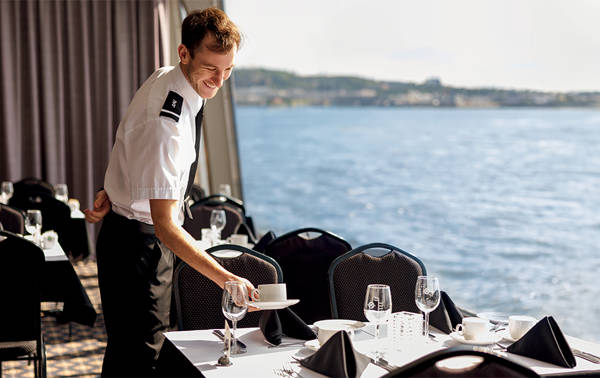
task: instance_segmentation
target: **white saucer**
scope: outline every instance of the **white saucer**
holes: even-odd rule
[[[258,308],[262,310],[273,310],[282,309],[287,307],[298,303],[300,299],[289,299],[284,301],[255,301],[249,302],[250,306]]]
[[[323,328],[327,330],[339,330],[343,329],[358,330],[363,328],[367,325],[364,322],[355,320],[345,319],[324,319],[326,320],[321,320],[314,323],[317,328]]]
[[[510,334],[509,330],[505,330],[505,332],[500,333],[502,336],[504,340],[511,342],[516,342],[517,340],[512,338]]]
[[[475,345],[489,345],[494,344],[498,342],[502,339],[504,335],[502,334],[492,334],[493,338],[488,340],[466,340],[461,334],[460,336],[457,332],[453,332],[448,335],[452,338],[452,339],[459,342],[464,344]]]
[[[309,349],[315,351],[317,351],[320,347],[320,345],[318,339],[312,339],[314,340],[309,340],[304,343],[304,346]]]

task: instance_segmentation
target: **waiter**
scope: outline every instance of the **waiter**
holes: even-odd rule
[[[202,115],[205,100],[214,97],[225,81],[230,77],[241,38],[236,26],[220,9],[210,8],[192,13],[182,23],[182,44],[178,46],[179,65],[175,67],[163,67],[154,72],[138,90],[117,130],[116,139],[105,176],[104,189],[97,194],[93,210],[85,209],[86,219],[94,223],[105,217],[98,237],[97,246],[98,279],[107,334],[107,343],[102,370],[102,376],[149,376],[154,375],[155,365],[169,322],[174,254],[222,288],[227,280],[242,281],[251,293],[254,288],[250,282],[227,271],[205,252],[194,247],[194,239],[183,228],[185,198],[191,188],[196,172]]]

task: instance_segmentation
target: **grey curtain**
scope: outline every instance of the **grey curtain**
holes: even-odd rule
[[[96,191],[102,183],[117,126],[137,88],[154,70],[163,64],[159,38],[159,21],[157,4],[164,0],[112,1],[14,1],[0,0],[0,180],[17,181],[25,177],[38,177],[52,184],[67,183],[70,196],[80,200],[82,208],[90,206]]]

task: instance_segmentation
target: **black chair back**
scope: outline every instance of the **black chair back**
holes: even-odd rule
[[[386,378],[409,377],[521,377],[539,377],[539,375],[532,370],[522,365],[504,358],[496,354],[489,353],[478,348],[476,349],[469,346],[457,346],[441,350],[425,356],[404,366],[394,370],[382,377]],[[457,361],[452,364],[445,364],[444,361],[456,357],[478,357],[474,364],[470,358],[468,365],[462,366]]]
[[[42,180],[37,178],[29,177],[30,178],[25,178],[15,183],[14,184],[14,194],[19,195],[46,195],[54,197],[55,193],[54,187],[50,184]]]
[[[24,234],[25,228],[25,220],[23,212],[19,210],[3,204],[0,204],[0,222],[5,230],[17,234]]]
[[[299,303],[294,306],[294,312],[309,324],[319,320],[330,318],[330,309],[327,279],[327,271],[333,260],[351,249],[350,244],[340,237],[329,232],[316,228],[303,228],[285,234],[268,243],[264,249],[265,254],[274,258],[282,268],[287,286],[288,299],[300,299]]]
[[[405,311],[419,313],[415,300],[415,287],[418,275],[426,275],[426,269],[422,262],[415,256],[396,247],[382,243],[372,243],[357,248],[335,259],[329,268],[328,275],[329,288],[331,300],[331,309],[333,318],[365,320],[363,308],[364,304],[364,296],[367,286],[374,283],[390,285],[392,299],[392,312]]]
[[[222,328],[225,320],[221,308],[222,289],[217,285],[182,261],[175,267],[173,285],[177,322],[179,330]],[[218,262],[229,271],[247,279],[255,285],[281,282],[281,269],[275,260],[255,251],[236,245],[225,244],[211,248],[207,251]],[[238,323],[238,327],[258,327],[261,311],[249,313]]]
[[[4,308],[0,313],[0,360],[31,359],[37,361],[34,367],[36,376],[45,375],[45,355],[41,325],[40,309],[42,277],[42,271],[45,260],[43,252],[38,246],[23,238],[7,231],[0,231],[0,302]]]

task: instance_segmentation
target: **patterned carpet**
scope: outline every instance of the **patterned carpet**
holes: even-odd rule
[[[71,323],[71,334],[69,338],[69,325],[58,324],[53,316],[43,316],[42,325],[46,345],[47,361],[47,377],[96,377],[100,375],[102,360],[106,343],[106,338],[97,280],[97,270],[95,261],[80,261],[73,265],[98,314],[95,326],[92,328],[75,323]],[[34,377],[33,364],[29,365],[25,362],[2,362],[2,377]],[[42,303],[42,310],[54,310],[58,304],[48,303]]]

